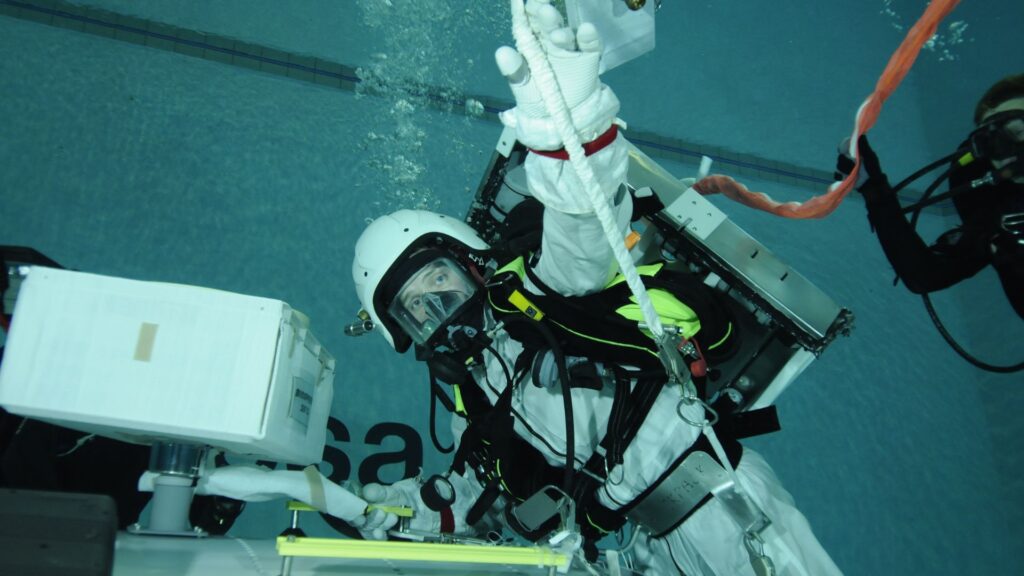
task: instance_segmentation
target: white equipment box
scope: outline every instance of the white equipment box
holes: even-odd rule
[[[280,301],[191,286],[124,279],[36,266],[30,268],[19,292],[0,370],[0,404],[10,412],[71,428],[136,443],[169,441],[213,446],[227,451],[296,464],[321,462],[332,398],[335,361],[310,333],[306,317]]]

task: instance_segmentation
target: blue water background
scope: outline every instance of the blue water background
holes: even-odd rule
[[[352,440],[339,444],[356,468],[370,454],[402,448],[390,439],[379,447],[362,442],[368,428],[380,421],[404,422],[418,429],[428,448],[425,371],[409,357],[397,358],[380,339],[348,340],[340,332],[358,307],[349,276],[352,248],[367,219],[410,204],[463,215],[501,129],[491,122],[426,107],[396,90],[379,95],[357,94],[6,16],[0,18],[0,244],[31,245],[69,267],[104,274],[207,286],[285,300],[311,317],[314,332],[339,361],[334,416],[346,423]],[[830,218],[789,222],[716,199],[734,220],[858,316],[854,334],[835,343],[778,402],[784,431],[749,442],[770,461],[841,568],[849,574],[1024,574],[1021,445],[1024,377],[988,375],[958,359],[935,332],[918,298],[891,284],[892,273],[865,221],[863,203],[853,195]],[[658,50],[604,77],[624,102],[621,116],[637,129],[816,169],[831,169],[836,143],[851,130],[853,114],[901,38],[925,2],[667,2],[658,19]],[[317,1],[178,2],[95,0],[83,4],[357,66],[384,77],[403,77],[458,91],[510,99],[490,56],[499,43],[510,43],[505,2]],[[1019,42],[1024,3],[964,2],[949,19],[968,23],[964,42],[923,55],[881,116],[871,139],[895,179],[954,148],[969,128],[974,101],[994,79],[1024,69]],[[1024,327],[1005,301],[994,274],[987,271],[934,298],[940,314],[967,347],[993,363],[1019,362],[1024,356]],[[288,522],[279,505],[250,505],[232,532],[241,537],[274,537]],[[785,199],[807,199],[809,190],[735,174],[750,186]],[[956,216],[942,207],[927,212],[920,228],[932,237],[956,224]],[[680,177],[694,174],[694,166],[665,161],[662,165]],[[426,469],[439,472],[445,459],[427,449]],[[310,532],[330,533],[322,523],[310,523]]]

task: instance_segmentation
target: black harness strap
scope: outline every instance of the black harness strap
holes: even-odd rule
[[[496,473],[495,453],[502,454],[506,452],[513,429],[511,406],[513,383],[509,381],[493,406],[479,412],[480,416],[471,420],[453,460],[452,470],[459,474],[467,463],[475,472],[479,481],[485,486],[480,496],[467,513],[466,522],[471,525],[477,523],[485,512],[491,507],[500,494],[500,476]],[[478,397],[470,400],[476,409],[480,408],[480,401],[476,392],[464,396],[464,401],[471,397]],[[474,418],[474,412],[469,412],[469,417]]]
[[[636,324],[608,310],[614,310],[608,295],[601,292],[587,296],[568,298],[552,292],[525,266],[527,276],[546,294],[529,294],[529,298],[546,314],[542,321],[549,325],[565,355],[590,358],[647,368],[659,367],[656,348],[652,340],[641,333]],[[512,318],[527,317],[523,312],[500,307],[499,303],[507,302],[518,291],[523,292],[522,281],[514,272],[507,272],[502,279],[488,286],[495,318],[506,322],[506,330],[512,338],[523,344],[528,350],[549,346],[544,338],[527,324],[513,325],[507,321]]]
[[[605,434],[571,485],[571,494],[585,514],[596,487],[608,481],[608,471],[622,463],[625,451],[636,436],[667,381],[659,360],[647,351],[656,351],[654,342],[639,330],[636,323],[613,312],[628,296],[628,286],[621,284],[593,295],[571,298],[556,293],[540,280],[527,263],[523,268],[525,274],[544,294],[527,296],[544,312],[543,325],[551,327],[566,355],[602,360],[615,374],[614,396]],[[484,395],[481,417],[470,422],[477,439],[472,450],[460,446],[455,468],[468,461],[486,489],[471,509],[469,519],[476,522],[505,490],[514,498],[526,497],[571,469],[549,465],[541,453],[515,435],[511,399],[511,385],[500,394],[492,407]],[[728,356],[739,338],[732,335],[731,311],[715,298],[715,291],[696,278],[666,269],[667,274],[641,277],[646,286],[681,296],[701,321],[701,343],[719,344],[716,357]],[[495,317],[505,323],[505,330],[525,347],[513,368],[517,384],[534,367],[550,343],[536,336],[535,320],[525,312],[502,305],[523,288],[521,278],[512,271],[488,286]],[[731,462],[738,463],[742,448],[736,439],[778,428],[773,408],[746,416],[725,415],[716,427]],[[663,475],[660,482],[691,453],[698,450],[715,455],[703,433]],[[623,518],[626,512],[653,490],[654,486],[619,511],[605,511]],[[560,365],[560,379],[568,371]],[[623,366],[638,366],[641,370],[629,370]],[[514,444],[517,454],[511,454]]]
[[[775,405],[771,405],[760,409],[720,415],[719,421],[714,427],[716,432],[724,437],[735,439],[742,439],[779,431],[781,427]]]
[[[630,378],[627,371],[618,369],[614,400],[605,435],[584,466],[584,474],[579,475],[579,481],[574,489],[574,495],[581,496],[594,488],[597,481],[603,482],[607,479],[608,471],[623,461],[624,452],[638,432],[657,397],[660,393],[666,381],[664,377],[654,379],[644,378],[638,379],[630,391]]]
[[[631,502],[616,512],[625,515],[655,490],[688,456],[697,451],[705,452],[717,462],[724,465],[717,456],[708,438],[703,433],[698,436],[697,440],[670,465],[665,470],[661,476]],[[730,463],[733,468],[739,465],[742,455],[743,447],[737,440],[722,436],[718,436]],[[673,523],[671,527],[663,532],[652,536],[659,537],[675,529],[714,496],[709,492],[703,499],[686,514]]]
[[[429,374],[430,386],[430,414],[429,419],[430,437],[435,448],[440,452],[446,454],[451,453],[454,449],[454,444],[446,448],[441,445],[436,433],[436,405],[439,400],[449,413],[455,412],[456,407],[454,403],[439,385],[437,379],[431,370]]]

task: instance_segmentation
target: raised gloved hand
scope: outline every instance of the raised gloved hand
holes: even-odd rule
[[[406,526],[413,531],[439,534],[443,531],[447,533],[464,533],[465,524],[453,519],[450,511],[440,512],[432,510],[426,506],[420,494],[422,484],[418,478],[408,478],[390,485],[383,485],[374,483],[366,484],[361,491],[361,496],[369,505],[366,515],[350,523],[367,539],[384,540],[387,536],[387,531],[399,525],[400,517],[396,514],[385,509],[391,507],[403,507],[411,509],[412,515]]]
[[[599,81],[598,72],[602,47],[597,30],[589,23],[582,24],[576,33],[564,26],[561,14],[546,0],[527,0],[526,11],[532,26],[537,32],[553,71],[558,90],[563,95],[582,143],[591,142],[609,129],[619,109],[619,103],[613,92]],[[507,77],[516,100],[516,107],[501,114],[502,123],[515,129],[518,141],[535,150],[556,150],[562,147],[562,141],[542,98],[538,75],[532,72],[523,56],[514,48],[503,46],[497,50],[495,57],[500,71]]]
[[[867,201],[875,201],[883,195],[892,191],[887,178],[882,170],[877,156],[869,145],[866,135],[861,135],[858,139],[857,152],[861,160],[861,168],[859,172],[855,188],[862,193]],[[840,144],[836,167],[835,178],[839,180],[845,179],[853,169],[855,164],[849,137]]]
[[[564,100],[573,126],[561,126],[575,132],[586,153],[598,187],[597,194],[609,203],[615,197],[628,169],[628,147],[612,126],[620,105],[613,92],[599,81],[598,75],[601,53],[601,42],[595,27],[584,23],[576,33],[563,26],[562,15],[546,0],[528,0],[524,8],[543,51],[542,57],[550,66],[552,77],[531,69],[521,53],[510,47],[498,48],[496,59],[499,69],[509,80],[517,106],[500,114],[503,124],[516,130],[516,139],[533,151],[526,159],[527,181],[531,194],[547,208],[561,213],[579,215],[592,213],[594,209],[590,193],[574,170],[567,167],[563,161],[568,159],[559,127],[542,98],[542,92],[558,93],[553,100]],[[515,29],[517,38],[530,37],[531,32],[520,21]],[[537,43],[520,41],[520,47]],[[565,111],[559,102],[556,110]]]

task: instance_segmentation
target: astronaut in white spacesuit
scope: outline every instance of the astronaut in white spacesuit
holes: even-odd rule
[[[546,486],[555,486],[574,499],[579,530],[592,543],[630,521],[642,528],[633,551],[643,573],[831,575],[840,573],[767,463],[758,454],[727,438],[722,440],[729,463],[724,467],[697,422],[705,421],[701,403],[681,403],[681,387],[666,385],[664,371],[657,377],[613,353],[587,352],[585,337],[574,343],[530,324],[544,324],[535,311],[563,309],[562,318],[572,318],[572,301],[602,292],[618,271],[610,246],[563,148],[527,65],[516,50],[504,46],[496,53],[499,69],[509,80],[518,105],[501,117],[530,151],[525,167],[531,195],[544,205],[540,250],[509,262],[495,262],[496,255],[471,227],[459,220],[424,211],[401,210],[371,222],[356,244],[353,274],[359,299],[375,328],[400,353],[414,346],[436,376],[454,386],[459,408],[452,421],[459,449],[440,501],[434,485],[424,489],[422,479],[406,479],[389,486],[365,485],[361,495],[368,503],[411,506],[415,512],[408,529],[469,535],[488,528],[496,510],[513,507]],[[628,159],[627,144],[614,123],[620,104],[611,90],[599,81],[600,40],[593,27],[585,24],[576,32],[562,26],[561,15],[548,3],[531,0],[527,7],[538,28],[560,88],[600,186],[601,196],[612,208],[623,237],[627,234],[633,202],[624,187]],[[739,489],[769,522],[753,540],[727,497],[709,492],[689,503],[668,504],[663,492],[679,488],[676,471],[691,473],[696,454],[721,474],[734,466]],[[367,538],[381,538],[399,522],[394,514],[374,508],[353,522]]]

